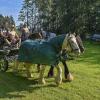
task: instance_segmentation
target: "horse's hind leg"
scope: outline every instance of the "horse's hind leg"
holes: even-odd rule
[[[45,81],[43,76],[44,76],[45,67],[47,66],[43,65],[42,65],[40,70],[39,81],[40,84],[45,84]]]
[[[31,73],[31,65],[33,64],[29,63],[25,63],[24,65],[26,69],[26,73],[28,78],[29,78],[33,77]]]
[[[18,67],[20,63],[17,59],[14,63],[13,73],[14,72],[18,72]]]
[[[49,72],[48,73],[48,77],[50,77],[54,76],[54,66],[51,66]]]
[[[37,64],[37,71],[40,72],[40,64]]]
[[[56,67],[57,71],[57,75],[55,81],[57,85],[61,84],[62,82],[62,71],[61,67],[57,65]]]

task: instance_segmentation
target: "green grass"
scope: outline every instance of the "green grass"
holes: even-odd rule
[[[14,75],[11,70],[11,68],[5,73],[1,73],[0,71],[0,100],[100,100],[100,43],[98,43],[86,41],[87,42],[84,42],[86,50],[84,54],[83,54],[78,58],[72,61],[69,61],[68,63],[70,71],[73,75],[74,76],[74,80],[71,82],[67,82],[65,81],[58,87],[55,85],[54,78],[46,78],[47,85],[39,85],[37,82],[38,75],[36,72],[36,66],[35,69],[33,71],[34,78],[32,79],[28,79],[25,77],[24,76],[25,71],[21,71],[20,70],[19,75]],[[48,69],[47,67],[46,71],[45,76],[47,75]],[[64,75],[63,78],[64,80]]]

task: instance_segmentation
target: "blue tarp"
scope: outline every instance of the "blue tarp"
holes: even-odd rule
[[[44,40],[45,41],[41,40],[33,40],[35,41],[31,40],[27,40],[23,42],[19,50],[19,55],[18,60],[22,62],[26,62],[36,64],[41,64],[54,65],[56,63],[57,57],[57,53],[56,53],[54,48],[52,47],[50,43]]]
[[[42,39],[32,40],[27,40],[22,43],[20,47],[19,52],[18,60],[21,62],[26,62],[36,64],[41,64],[54,65],[58,64],[59,60],[60,62],[59,52],[61,51],[62,47],[62,45],[64,41],[66,35],[60,35],[58,36],[53,38],[48,41]]]

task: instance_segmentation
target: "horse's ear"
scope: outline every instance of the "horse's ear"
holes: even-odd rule
[[[68,37],[72,37],[72,33],[70,31],[68,34]]]
[[[71,33],[70,31],[68,34],[68,37],[70,37]]]
[[[74,31],[73,35],[76,36],[76,33]]]

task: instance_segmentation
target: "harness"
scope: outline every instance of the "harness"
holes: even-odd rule
[[[71,55],[68,53],[75,51],[79,49],[74,49],[71,44],[70,39],[69,37],[68,39],[68,33],[65,38],[62,46],[62,50],[59,55],[61,60],[65,60],[66,61],[67,60],[69,55]]]
[[[67,53],[68,51],[72,51],[71,47],[72,49],[70,42],[68,38],[68,34],[67,34],[63,42],[62,46],[62,50],[66,49]]]

